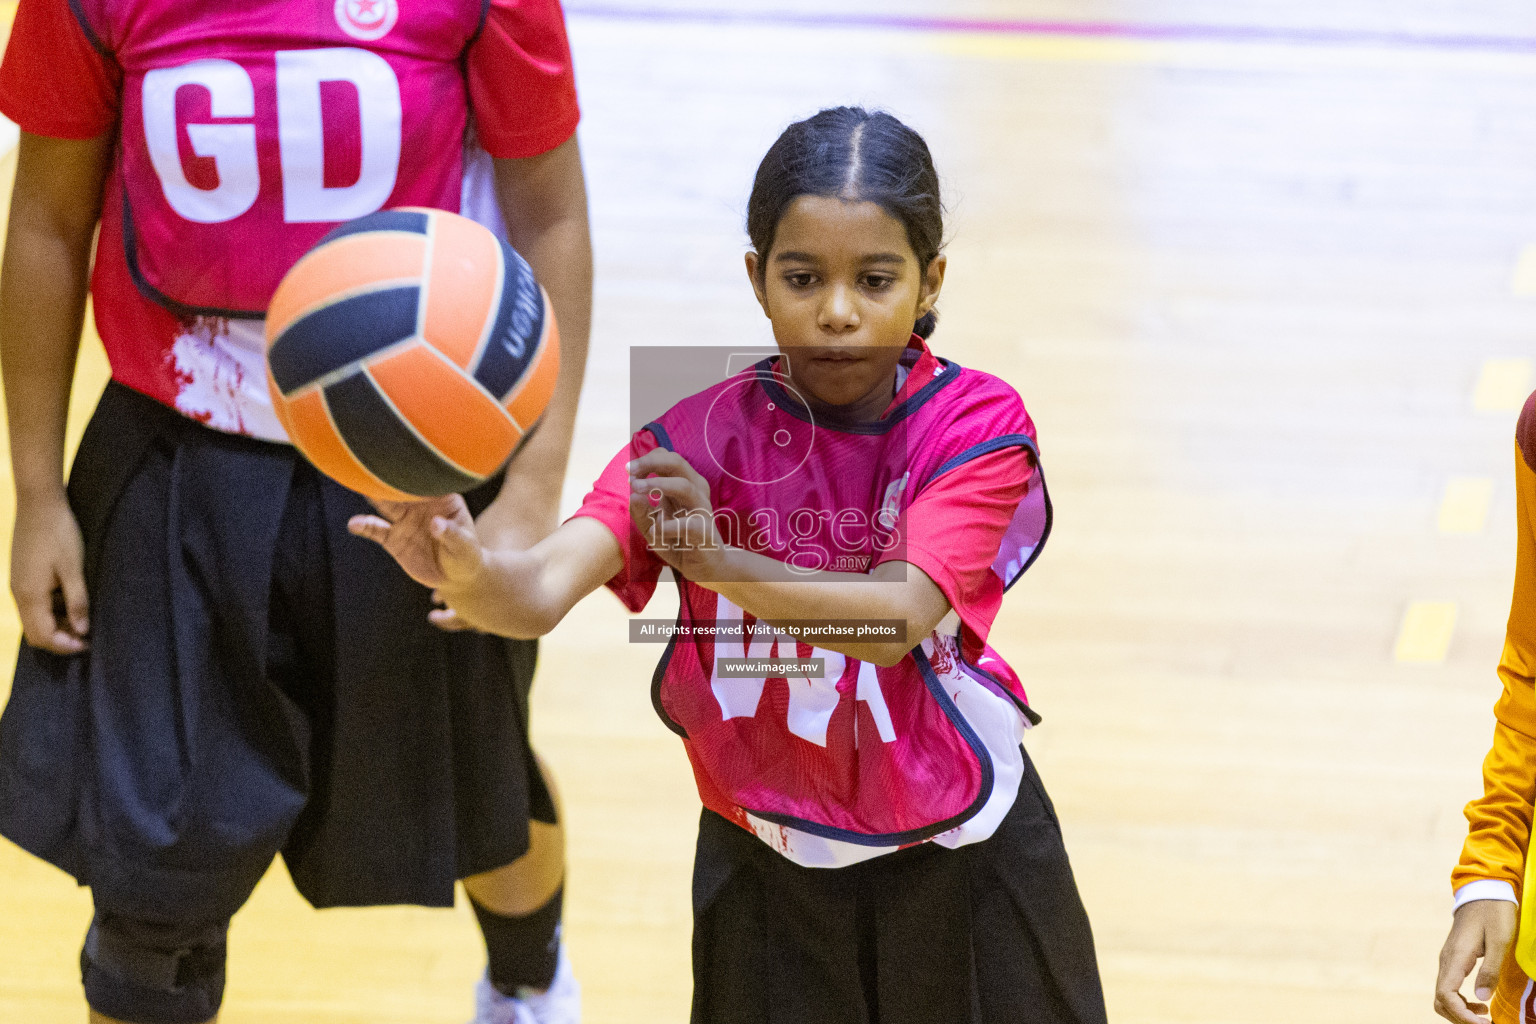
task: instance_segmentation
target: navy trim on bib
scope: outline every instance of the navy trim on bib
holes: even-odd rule
[[[661,685],[674,653],[680,630],[674,632],[663,652],[653,673],[651,685],[651,698],[654,710],[667,728],[684,739],[688,739],[688,732],[667,714],[661,700]],[[680,603],[676,624],[681,625],[684,612],[687,607],[681,578],[675,575]]]
[[[89,22],[84,12],[81,0],[69,0],[69,8],[78,23],[91,46],[103,57],[116,63],[116,56],[106,45]]]
[[[640,429],[649,431],[656,439],[660,447],[676,454],[677,450],[669,434],[659,421],[652,421]]]
[[[1012,579],[1004,581],[1004,594],[1010,589],[1033,564],[1042,551],[1051,532],[1054,519],[1053,507],[1045,480],[1036,442],[1026,434],[1008,434],[979,443],[954,456],[942,464],[929,479],[929,483],[946,473],[980,456],[1009,447],[1023,447],[1035,457],[1035,472],[1038,479],[1045,511],[1045,524],[1030,556],[1019,569]]]
[[[475,29],[465,44],[463,54],[467,55],[468,50],[478,41],[487,23],[491,5],[491,0],[480,0],[480,15]]]
[[[159,290],[149,283],[138,264],[137,245],[133,223],[127,183],[123,184],[123,238],[127,268],[138,291],[146,298],[180,317],[214,317],[226,319],[261,320],[266,316],[265,311],[247,311],[190,305],[179,302]]]
[[[771,400],[786,414],[817,427],[850,434],[869,435],[885,434],[916,411],[940,390],[958,378],[963,367],[946,359],[935,357],[944,367],[944,372],[896,406],[888,415],[879,420],[844,423],[819,422],[799,408],[799,402],[790,398],[778,381],[779,375],[768,368],[775,357],[771,356],[754,365],[757,379]]]
[[[909,651],[930,692],[977,758],[982,774],[976,799],[965,809],[952,817],[931,825],[896,833],[876,834],[859,833],[820,823],[806,821],[789,815],[741,808],[748,813],[764,820],[823,838],[863,846],[898,846],[925,841],[959,826],[977,815],[991,797],[995,779],[991,755],[970,724],[960,712],[938,678],[920,645]]]
[[[967,673],[977,677],[984,685],[1010,700],[1033,726],[1041,724],[1042,716],[1032,708],[1016,694],[998,680],[994,674],[969,661],[960,652],[959,659]]]
[[[1042,552],[1051,533],[1054,522],[1054,510],[1041,466],[1037,460],[1035,470],[1041,488],[1045,514],[1045,524],[1030,556],[1011,580],[1004,581],[1004,593],[1006,594],[1034,563]]]
[[[1009,447],[1023,447],[1035,457],[1038,463],[1039,455],[1038,448],[1034,440],[1025,434],[1008,434],[979,443],[963,451],[941,464],[930,479],[930,483],[940,476],[978,457]]]
[[[653,673],[651,688],[651,697],[654,710],[667,728],[684,739],[688,738],[688,732],[665,712],[661,699],[661,685],[675,650],[679,633],[674,631]],[[675,453],[676,449],[665,428],[658,422],[653,421],[640,428],[652,433],[661,447]],[[683,589],[683,579],[674,572],[679,598],[679,608],[676,623],[681,625],[685,611],[688,607]]]

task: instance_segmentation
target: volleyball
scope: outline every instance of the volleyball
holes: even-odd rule
[[[523,258],[487,228],[467,218],[439,210],[403,208],[377,212],[340,225],[325,236],[288,271],[273,295],[266,320],[268,382],[277,415],[293,443],[318,469],[345,486],[377,500],[411,500],[471,490],[498,472],[538,421],[553,392],[559,368],[558,330],[548,299]]]

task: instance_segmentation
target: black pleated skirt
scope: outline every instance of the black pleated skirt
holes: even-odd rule
[[[451,906],[455,878],[503,866],[527,851],[530,802],[547,803],[526,743],[526,704],[536,647],[481,634],[440,632],[425,621],[431,598],[376,546],[346,533],[347,518],[368,508],[364,499],[321,476],[290,448],[207,429],[115,382],[104,393],[72,468],[69,496],[85,537],[92,629],[89,652],[65,658],[23,645],[10,700],[0,721],[0,833],[92,886],[98,908],[155,922],[226,919],[243,902],[273,857],[281,852],[300,891],[317,906],[405,903]]]
[[[749,833],[709,810],[703,812],[694,873],[694,1024],[1104,1024],[1106,1017],[1090,927],[1071,872],[1055,813],[1027,756],[1025,776],[1016,803],[990,840],[952,850],[928,843],[842,869],[812,869],[793,864]]]

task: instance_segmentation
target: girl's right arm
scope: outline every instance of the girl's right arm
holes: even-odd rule
[[[0,282],[0,350],[17,503],[11,562],[11,585],[27,642],[60,655],[84,650],[88,616],[80,531],[68,505],[63,480],[64,434],[69,395],[81,333],[93,237],[111,153],[111,134],[87,140],[58,139],[22,132]]]
[[[379,503],[381,515],[355,516],[348,524],[352,533],[379,542],[415,580],[434,588],[434,597],[445,606],[429,614],[432,621],[445,629],[470,628],[516,638],[534,638],[550,632],[579,600],[603,585],[623,569],[622,551],[611,529],[590,517],[573,518],[528,550],[486,548],[461,497],[454,497],[414,503]]]

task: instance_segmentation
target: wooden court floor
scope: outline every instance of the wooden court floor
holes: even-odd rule
[[[1096,933],[1112,1019],[1120,1024],[1427,1023],[1436,954],[1449,922],[1449,879],[1487,740],[1513,562],[1512,424],[1535,358],[1536,206],[1536,46],[1536,12],[1507,0],[1466,8],[1453,0],[1297,2],[990,0],[834,0],[843,22],[809,22],[826,4],[793,0],[752,21],[727,0],[571,2],[598,261],[594,355],[565,502],[572,508],[625,434],[629,346],[767,342],[741,269],[744,200],[757,159],[785,122],[835,102],[890,108],[927,134],[948,189],[950,268],[936,350],[1015,383],[1036,419],[1058,519],[1042,561],[1010,595],[992,641],[1020,670],[1045,721],[1028,741],[1057,806]],[[562,781],[570,828],[567,935],[593,1024],[683,1021],[688,1010],[689,865],[698,806],[682,750],[652,714],[646,690],[656,648],[628,645],[621,606],[599,593],[545,641],[535,699],[535,739]],[[234,923],[226,1021],[230,1024],[447,1024],[469,1018],[469,985],[484,961],[468,910],[310,911],[277,869]],[[74,961],[90,902],[66,877],[0,842],[0,1022],[83,1021]],[[106,372],[93,338],[80,366],[80,415]],[[10,611],[0,618],[5,659],[18,636]],[[1118,22],[1092,31],[1063,29],[1061,18]],[[1041,19],[1035,27],[983,24],[983,19]]]

